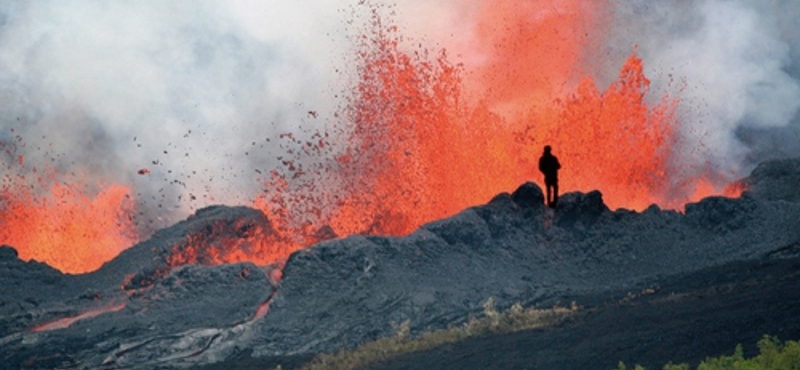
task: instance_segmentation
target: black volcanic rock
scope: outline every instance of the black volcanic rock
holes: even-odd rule
[[[18,252],[13,247],[6,245],[0,245],[0,261],[6,261],[18,259]]]
[[[693,203],[687,204],[685,212],[687,219],[694,221],[701,227],[715,231],[719,234],[734,231],[747,227],[756,221],[759,204],[747,195],[738,199],[734,199],[723,197],[709,197],[704,199],[697,203]]]
[[[757,166],[749,177],[743,180],[744,183],[748,188],[747,192],[756,199],[770,201],[774,201],[781,200],[793,202],[800,202],[800,158],[784,159],[763,162]]]
[[[48,265],[34,260],[26,262],[19,259],[17,251],[13,247],[5,245],[0,247],[0,284],[3,288],[0,298],[0,308],[4,302],[19,302],[23,301],[36,302],[51,300],[58,300],[64,298],[59,295],[59,291],[63,289],[64,274]]]
[[[537,184],[530,182],[525,183],[512,193],[511,198],[515,203],[521,207],[530,208],[540,208],[544,207],[544,195],[541,189]]]
[[[610,211],[603,201],[601,192],[595,190],[585,194],[577,192],[567,193],[559,198],[556,214],[556,224],[562,227],[571,227],[578,223],[583,227],[591,226],[602,215]]]
[[[18,258],[17,250],[9,246],[0,246],[0,285],[1,289],[0,298],[0,337],[7,334],[28,329],[28,326],[42,305],[52,302],[57,302],[65,299],[70,296],[62,294],[64,290],[69,288],[65,276],[60,272],[47,265],[34,261],[25,262]]]
[[[665,276],[673,276],[738,260],[759,258],[800,240],[800,204],[759,200],[749,196],[736,199],[713,197],[687,206],[686,214],[652,207],[641,213],[625,210],[609,211],[599,192],[564,194],[556,210],[543,207],[538,185],[524,185],[516,196],[501,193],[484,206],[472,207],[450,218],[429,223],[404,238],[357,236],[321,243],[311,249],[294,254],[284,267],[284,278],[270,314],[264,321],[272,333],[253,344],[264,355],[300,354],[334,350],[391,333],[391,324],[408,320],[413,333],[460,323],[470,315],[479,314],[486,299],[493,296],[501,308],[517,302],[548,305],[588,294],[639,289]]]

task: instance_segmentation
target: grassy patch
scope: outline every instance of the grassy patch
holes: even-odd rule
[[[760,351],[758,355],[749,359],[744,357],[741,345],[737,346],[734,352],[731,356],[722,356],[718,358],[708,358],[699,364],[696,370],[793,370],[800,369],[800,342],[794,341],[789,341],[785,343],[781,343],[776,337],[765,336],[758,343],[758,347]],[[680,364],[676,365],[669,363],[662,368],[665,370],[693,370],[688,364]],[[616,370],[628,370],[621,361]],[[636,365],[632,370],[646,370],[642,366]]]
[[[515,304],[506,312],[496,311],[494,301],[491,297],[483,306],[484,310],[484,317],[471,319],[463,325],[437,331],[425,332],[414,338],[410,337],[409,321],[393,325],[395,332],[393,336],[379,339],[362,345],[354,349],[341,351],[335,354],[321,354],[300,370],[347,370],[359,368],[404,354],[431,349],[446,344],[461,341],[468,338],[503,333],[507,333],[540,327],[554,323],[575,313],[579,308],[573,303],[571,307],[555,307],[548,309],[529,308],[525,309],[519,304]]]

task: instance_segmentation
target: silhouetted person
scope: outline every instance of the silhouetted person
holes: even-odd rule
[[[544,152],[539,161],[539,169],[544,174],[547,198],[547,205],[552,208],[557,207],[558,197],[558,181],[557,174],[561,166],[557,158],[551,152],[551,147],[548,145],[544,147]],[[552,199],[551,196],[551,190],[552,192]]]

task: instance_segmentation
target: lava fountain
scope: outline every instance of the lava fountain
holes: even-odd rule
[[[597,4],[590,6],[571,1],[543,0],[520,4],[500,0],[489,3],[479,16],[477,42],[471,46],[485,55],[474,70],[467,70],[465,65],[452,63],[446,50],[434,51],[409,45],[383,6],[371,6],[367,30],[355,37],[357,76],[346,105],[339,114],[349,146],[326,170],[334,172],[339,185],[332,196],[319,186],[309,186],[316,181],[297,174],[275,175],[282,191],[279,204],[322,204],[311,222],[305,213],[302,224],[330,225],[337,234],[407,234],[424,223],[454,214],[467,206],[483,203],[499,192],[510,191],[526,180],[542,180],[535,165],[544,145],[552,145],[563,165],[561,190],[566,191],[600,189],[608,206],[641,210],[652,204],[680,209],[685,202],[719,192],[721,176],[708,170],[703,177],[685,169],[674,154],[682,149],[677,139],[678,123],[674,111],[680,100],[668,95],[654,97],[641,60],[634,50],[621,67],[617,79],[604,89],[598,88],[592,75],[579,73],[581,51],[589,40],[582,34],[602,32],[597,16]],[[283,224],[300,225],[285,212]],[[311,188],[320,190],[314,195],[305,190]]]

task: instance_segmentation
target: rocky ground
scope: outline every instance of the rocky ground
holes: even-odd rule
[[[762,163],[746,181],[750,190],[737,199],[713,197],[686,206],[685,214],[651,207],[643,212],[607,209],[599,192],[565,194],[555,212],[544,207],[540,188],[527,183],[511,194],[500,194],[488,203],[426,225],[407,237],[354,236],[323,242],[291,256],[283,268],[283,280],[277,282],[272,266],[256,266],[250,263],[204,266],[212,252],[232,242],[244,249],[270,235],[270,223],[260,212],[242,207],[211,207],[126,251],[95,273],[70,277],[39,263],[19,261],[11,248],[0,248],[0,362],[10,369],[93,368],[155,369],[188,368],[213,364],[262,367],[280,360],[285,369],[320,352],[332,352],[392,333],[392,323],[409,320],[412,334],[458,324],[482,312],[482,303],[492,296],[501,310],[516,302],[544,306],[574,300],[588,308],[586,314],[558,327],[494,338],[477,339],[381,365],[390,368],[452,368],[459,363],[464,368],[531,368],[539,360],[544,367],[581,368],[597,362],[599,369],[615,366],[618,360],[651,364],[666,358],[677,361],[729,351],[739,342],[752,345],[762,334],[797,336],[796,325],[778,320],[774,326],[764,324],[797,307],[789,287],[796,285],[797,247],[800,242],[800,159]],[[638,292],[660,285],[657,293],[620,303],[628,292]],[[725,334],[752,327],[753,338]],[[197,259],[175,260],[176,252],[198,254]],[[684,348],[687,357],[670,349]],[[54,325],[60,318],[73,321]]]

